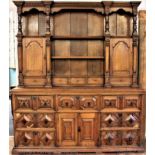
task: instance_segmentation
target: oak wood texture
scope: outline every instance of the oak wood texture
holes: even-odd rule
[[[114,2],[110,1],[98,2],[55,2],[47,0],[48,1],[14,1],[17,7],[18,15],[18,35],[17,33],[18,45],[19,77],[19,86],[12,90],[12,106],[14,122],[14,143],[13,154],[34,154],[71,153],[93,153],[93,154],[136,151],[141,152],[145,151],[145,90],[142,86],[144,80],[139,80],[138,75],[142,75],[145,80],[144,70],[140,72],[139,64],[144,57],[139,57],[139,47],[138,43],[139,37],[137,30],[137,8],[140,2]]]

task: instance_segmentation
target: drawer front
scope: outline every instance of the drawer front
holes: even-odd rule
[[[120,127],[122,124],[122,115],[119,113],[109,113],[103,114],[105,113],[101,113],[101,126],[102,128],[107,127]]]
[[[20,147],[50,147],[54,146],[54,141],[55,137],[53,136],[55,136],[54,131],[16,131],[15,134],[15,146]]]
[[[138,96],[126,96],[124,97],[123,108],[136,108],[140,109],[140,97]]]
[[[73,110],[78,109],[79,105],[78,104],[78,100],[76,96],[57,96],[57,100],[56,103],[57,101],[56,105],[57,103],[57,108],[58,110],[67,109],[72,109]]]
[[[139,130],[130,130],[126,131],[102,131],[101,134],[101,145],[104,146],[139,146],[140,141]]]
[[[54,114],[45,114],[43,113],[39,114],[23,113],[15,113],[14,116],[15,128],[54,128],[55,118]]]
[[[54,104],[53,97],[49,96],[38,96],[38,100],[37,104],[38,102],[37,107],[39,109],[54,109]]]
[[[110,108],[114,108],[119,109],[119,100],[117,96],[103,96],[101,102],[101,109]]]
[[[122,126],[127,127],[139,128],[140,126],[140,113],[123,113],[122,116]]]
[[[32,97],[30,96],[16,96],[15,99],[15,103],[14,107],[15,105],[15,110],[20,109],[24,109],[31,110],[29,109],[33,110],[33,104]]]
[[[92,109],[90,110],[94,109],[92,110],[98,109],[99,101],[99,97],[95,96],[57,96],[57,109],[60,110],[64,109],[79,110],[87,110]]]
[[[83,96],[81,97],[80,97],[79,101],[80,99],[80,104],[79,102],[80,106],[80,109],[95,109],[93,110],[98,109],[99,98],[96,96]]]
[[[53,109],[54,111],[54,107],[53,96],[16,96],[15,98],[15,102],[14,104],[15,110],[37,110],[46,109],[44,110]]]

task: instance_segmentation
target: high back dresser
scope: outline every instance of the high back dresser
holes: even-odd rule
[[[17,7],[18,17],[18,31],[17,35],[18,45],[19,86],[12,90],[12,106],[14,125],[14,142],[13,155],[32,154],[72,153],[92,153],[97,154],[107,152],[145,151],[145,88],[142,87],[144,84],[141,79],[145,79],[144,68],[140,54],[138,20],[138,7],[141,1],[121,2],[104,1],[100,2],[54,2],[49,0],[37,1],[24,1],[16,0],[14,2]]]

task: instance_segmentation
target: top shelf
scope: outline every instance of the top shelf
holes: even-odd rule
[[[103,40],[106,38],[103,36],[51,36],[51,40]]]

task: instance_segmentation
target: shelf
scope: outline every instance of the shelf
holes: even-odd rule
[[[104,40],[105,37],[103,36],[51,36],[51,40]]]
[[[51,59],[85,59],[98,60],[102,60],[105,58],[100,56],[97,57],[95,56],[96,57],[92,56],[76,56],[64,57],[56,56],[52,56]]]

